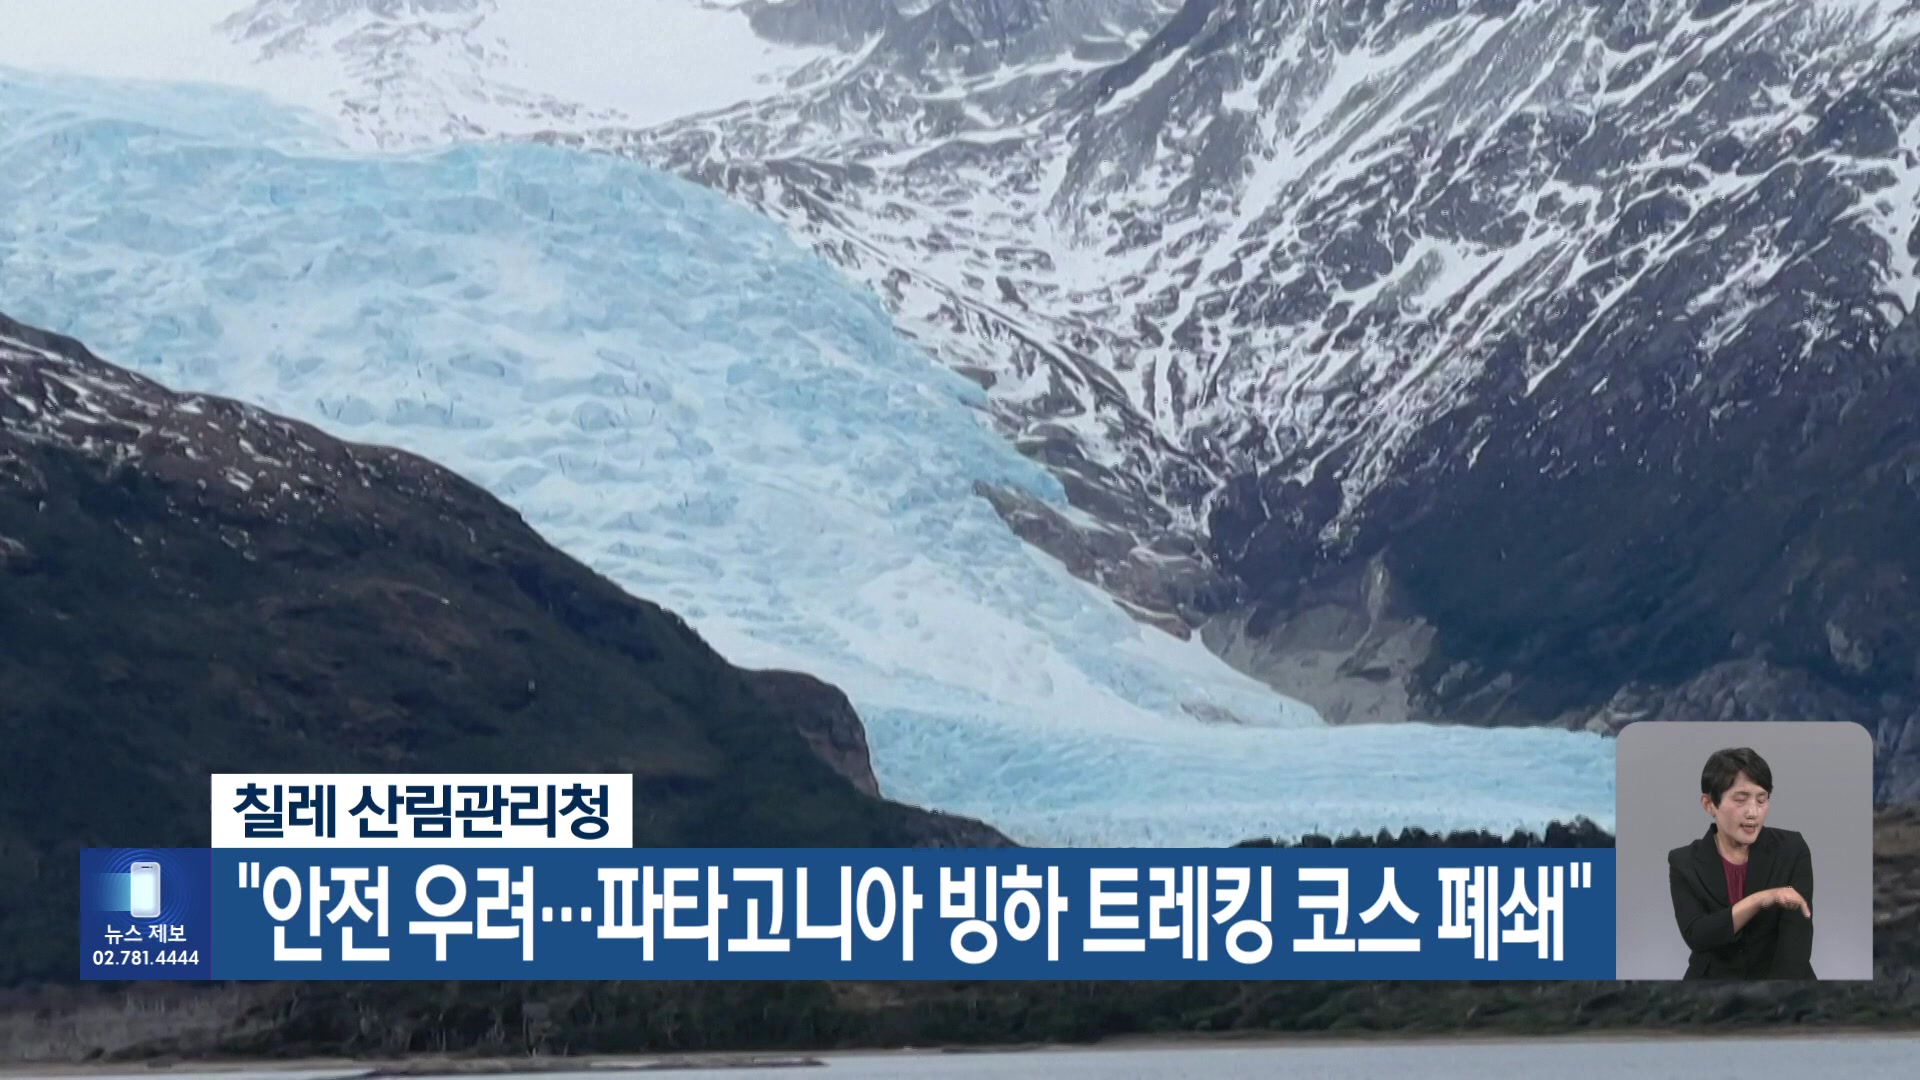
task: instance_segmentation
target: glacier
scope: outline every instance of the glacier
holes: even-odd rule
[[[105,358],[180,389],[238,397],[354,440],[400,447],[437,460],[496,493],[552,542],[634,593],[674,609],[735,664],[805,670],[846,690],[867,726],[875,773],[889,798],[986,819],[1023,843],[1062,846],[1215,846],[1253,837],[1386,828],[1533,828],[1580,815],[1613,826],[1613,741],[1583,732],[1404,725],[1336,727],[1205,651],[1130,619],[1111,599],[1017,538],[974,489],[1003,484],[1064,507],[1060,484],[993,432],[979,389],[903,342],[879,302],[773,223],[707,190],[615,157],[539,145],[491,144],[386,154],[346,147],[306,116],[233,89],[0,72],[0,310],[81,340]]]

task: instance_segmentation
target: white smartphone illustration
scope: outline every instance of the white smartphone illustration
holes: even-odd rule
[[[161,868],[157,862],[143,861],[133,863],[130,872],[131,887],[130,892],[130,914],[136,918],[154,918],[159,916],[161,911]]]

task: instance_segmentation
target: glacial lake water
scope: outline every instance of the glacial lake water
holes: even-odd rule
[[[1374,1044],[1230,1044],[1064,1049],[995,1053],[867,1053],[815,1056],[825,1064],[802,1067],[633,1070],[610,1068],[519,1075],[554,1080],[608,1080],[612,1077],[678,1076],[706,1080],[728,1078],[850,1080],[1120,1080],[1370,1080],[1377,1077],[1416,1077],[1425,1080],[1478,1080],[1487,1076],[1693,1080],[1736,1072],[1786,1076],[1811,1075],[1858,1080],[1914,1076],[1920,1056],[1920,1032],[1912,1036],[1864,1035],[1813,1037],[1722,1036],[1711,1039],[1656,1038],[1642,1039],[1389,1042]],[[293,1072],[240,1069],[199,1071],[190,1066],[114,1076],[88,1072],[89,1080],[153,1080],[158,1076],[212,1080],[326,1080],[354,1075],[353,1067]],[[12,1080],[39,1079],[32,1071],[1,1070]],[[44,1078],[64,1075],[50,1069]]]

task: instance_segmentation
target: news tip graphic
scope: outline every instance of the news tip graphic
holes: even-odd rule
[[[83,964],[83,977],[99,979],[334,980],[708,980],[1611,979],[1614,971],[1613,865],[1608,851],[1541,849],[1015,849],[670,849],[392,849],[363,851],[323,848],[165,852],[166,867],[211,890],[204,920],[190,893],[163,922],[181,925],[179,948],[197,949],[194,966],[143,960]],[[89,865],[125,867],[149,852],[89,851]],[[98,957],[106,924],[97,921],[84,953]]]
[[[81,856],[80,962],[82,979],[126,980],[137,979],[198,980],[212,978],[211,950],[212,908],[208,874],[212,853],[205,849],[85,849]]]

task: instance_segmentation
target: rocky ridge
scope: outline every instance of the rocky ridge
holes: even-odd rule
[[[78,847],[123,845],[205,846],[207,775],[272,765],[282,771],[616,771],[634,775],[638,846],[1007,846],[1010,841],[986,825],[881,799],[859,719],[839,690],[799,673],[747,671],[729,664],[672,613],[630,596],[550,546],[500,501],[444,469],[398,450],[344,443],[313,428],[231,400],[175,392],[91,355],[81,344],[0,318],[0,635],[1,729],[13,778],[0,793],[0,984],[70,975]]]

